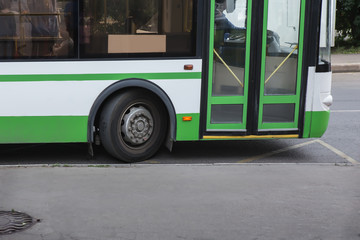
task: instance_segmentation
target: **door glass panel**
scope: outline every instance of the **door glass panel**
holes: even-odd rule
[[[243,105],[241,104],[215,104],[217,105],[212,105],[211,112],[211,123],[217,124],[236,123],[242,123],[243,115]]]
[[[241,131],[246,130],[248,85],[250,61],[250,43],[251,23],[251,9],[252,2],[248,0],[213,0],[212,15],[213,20],[210,38],[210,55],[212,59],[209,59],[209,86],[207,116],[207,130],[211,131],[232,130]]]
[[[331,13],[331,8],[329,0],[324,0],[322,3],[321,21],[320,30],[320,43],[318,65],[326,65],[330,64],[331,60],[331,21],[330,23],[331,18],[329,16]]]
[[[296,91],[298,52],[297,48],[298,48],[300,9],[300,0],[269,0],[268,9],[267,34],[266,45],[265,87],[264,92],[265,95],[295,95]]]
[[[294,120],[295,108],[295,104],[264,104],[263,117],[263,122],[266,123],[278,123],[293,122]]]
[[[246,46],[246,30],[247,8],[247,4],[246,0],[238,0],[233,7],[230,7],[225,0],[216,0],[215,19],[214,44],[213,78],[212,96],[244,96],[244,81]]]

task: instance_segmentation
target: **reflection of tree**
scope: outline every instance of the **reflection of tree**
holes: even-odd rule
[[[136,1],[131,1],[130,8],[130,13],[132,16],[136,16],[134,19],[135,26],[136,25],[138,29],[139,28],[149,22],[150,19],[157,13],[158,13],[159,7],[159,1],[149,0],[134,0]]]
[[[142,27],[158,12],[159,8],[159,0],[106,0],[102,1],[94,0],[87,0],[87,4],[84,5],[88,7],[86,11],[91,19],[94,33],[103,33],[118,34],[129,33],[132,25],[135,25],[135,28],[138,29]]]

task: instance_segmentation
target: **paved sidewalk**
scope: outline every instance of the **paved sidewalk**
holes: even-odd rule
[[[332,71],[333,73],[350,72],[360,72],[360,54],[333,54],[332,57]]]
[[[117,167],[63,167],[59,168],[45,167],[0,167],[0,211],[12,209],[25,212],[41,221],[28,230],[10,235],[0,235],[0,240],[68,240],[182,240],[191,239],[216,240],[253,239],[263,240],[274,239],[288,239],[305,240],[316,239],[339,240],[359,240],[360,234],[360,166],[278,164],[272,165],[230,165],[124,165]]]

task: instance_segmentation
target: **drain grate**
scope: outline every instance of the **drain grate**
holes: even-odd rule
[[[35,224],[36,222],[32,217],[27,214],[15,211],[0,211],[0,235],[3,234],[10,234],[27,229],[28,228]]]

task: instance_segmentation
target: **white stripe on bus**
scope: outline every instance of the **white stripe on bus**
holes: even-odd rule
[[[94,102],[103,90],[116,81],[103,80],[105,81],[70,81],[38,82],[7,82],[1,83],[0,92],[0,116],[87,116]],[[170,80],[156,80],[150,81],[156,84],[165,91],[170,98],[175,108],[176,114],[189,113],[200,113],[201,79],[188,79],[184,80],[178,79],[172,79]]]
[[[107,74],[116,73],[120,74],[125,73],[156,73],[189,72],[202,72],[202,59],[189,59],[187,60],[147,60],[125,61],[66,61],[62,62],[57,61],[37,62],[4,62],[0,63],[1,71],[1,75],[23,75],[46,74]],[[194,67],[192,71],[185,71],[183,66],[188,64],[193,64]]]

